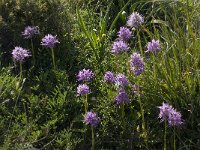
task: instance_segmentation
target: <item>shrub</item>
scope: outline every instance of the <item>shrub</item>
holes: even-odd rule
[[[39,65],[39,67],[48,68],[50,63],[51,56],[50,50],[45,49],[40,45],[42,37],[43,37],[47,34],[52,34],[57,36],[60,42],[57,46],[55,52],[56,62],[64,69],[71,65],[72,61],[74,63],[75,57],[69,57],[75,54],[72,42],[70,37],[70,33],[72,24],[72,20],[69,12],[67,12],[68,2],[64,2],[60,0],[51,0],[31,1],[27,2],[27,0],[18,0],[20,1],[12,0],[8,0],[4,1],[0,1],[0,48],[2,52],[2,57],[1,57],[3,66],[11,62],[11,53],[12,49],[16,46],[21,46],[30,50],[31,50],[31,41],[27,39],[23,39],[22,35],[21,35],[24,30],[26,26],[38,26],[41,33],[33,38],[33,44],[36,54],[37,65]],[[43,59],[44,56],[47,59]]]

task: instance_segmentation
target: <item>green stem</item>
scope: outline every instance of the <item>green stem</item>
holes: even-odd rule
[[[121,118],[122,116],[123,127],[125,131],[125,120],[124,119],[125,117],[124,104],[123,102],[121,106],[121,112],[122,110],[121,114],[122,112],[121,116],[122,114]]]
[[[32,51],[33,63],[35,66],[35,56],[33,44],[32,37],[31,39],[31,47]]]
[[[91,126],[92,132],[92,143],[91,150],[94,150],[94,143],[95,145],[94,141],[95,143],[94,138],[94,128],[95,127]]]
[[[20,61],[20,79],[22,80],[23,79],[22,68],[22,63]]]
[[[143,111],[143,106],[142,106],[142,103],[139,95],[139,104],[140,104],[140,109],[141,109],[141,116],[142,116],[142,129],[146,136],[146,129],[145,129],[145,119],[144,119],[144,111]],[[140,94],[139,94],[140,95]]]
[[[139,45],[139,49],[142,56],[144,56],[144,53],[142,47],[141,39],[138,29],[137,31],[137,36]]]
[[[175,130],[175,126],[174,128],[174,150],[176,150],[176,141]]]
[[[145,125],[144,112],[144,111],[141,99],[140,94],[140,88],[136,89],[138,90],[138,95],[139,103],[141,111],[142,121],[142,128],[143,134],[145,141],[146,147],[148,150],[148,147],[147,140],[148,142],[147,137],[147,133]],[[140,85],[138,82],[138,87]]]
[[[157,79],[156,71],[156,67],[155,56],[153,54],[152,58],[153,60],[153,64],[154,76],[154,80],[157,81],[156,79]]]
[[[88,109],[88,108],[87,95],[86,93],[85,104],[85,115],[87,113]]]
[[[116,67],[116,71],[119,72],[120,72],[121,68],[120,70],[120,65],[119,65],[121,60],[119,59],[122,58],[118,56],[120,55],[116,55],[115,57],[116,61],[115,59]]]
[[[25,122],[26,120],[26,125],[29,125],[28,124],[28,113],[26,107],[26,105],[25,100],[23,103],[24,111],[26,115],[25,118],[26,116]],[[27,126],[27,127],[28,127],[29,126]]]
[[[165,123],[164,136],[164,150],[168,149],[166,147],[166,140],[167,128],[167,121],[165,119]]]
[[[55,49],[51,48],[52,56],[52,58],[54,70],[56,69],[55,63],[54,50]]]
[[[140,108],[141,112],[142,120],[142,128],[144,132],[146,132],[145,129],[145,123],[144,114],[143,107],[140,96],[140,90],[138,87],[137,91],[138,89],[138,96]],[[139,87],[139,84],[138,85]]]

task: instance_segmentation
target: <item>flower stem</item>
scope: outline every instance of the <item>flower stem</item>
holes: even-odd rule
[[[20,61],[20,79],[22,80],[23,77],[22,72],[22,63]]]
[[[33,44],[32,37],[31,39],[31,46],[33,59],[33,64],[35,67],[35,54]]]
[[[55,63],[54,50],[55,49],[51,48],[52,55],[52,59],[54,70],[56,69]]]
[[[142,120],[142,128],[143,132],[146,132],[145,126],[145,122],[144,115],[143,106],[141,101],[139,87],[138,89],[138,96],[140,108],[141,112]]]
[[[91,126],[92,134],[92,143],[91,150],[94,150],[94,143],[95,145],[94,136],[94,128],[95,127]]]
[[[148,150],[148,146],[147,141],[148,141],[147,138],[147,133],[145,125],[144,111],[141,99],[140,85],[139,80],[137,84],[138,86],[137,90],[138,96],[138,97],[140,108],[142,119],[142,126],[143,136],[145,140],[145,143]]]
[[[121,113],[122,116],[120,117],[122,117],[123,127],[125,131],[125,119],[124,121],[125,115],[124,107],[124,103],[123,101],[121,108],[122,113],[121,111],[122,115]]]
[[[175,130],[175,126],[174,128],[174,150],[176,150],[176,141]]]
[[[157,81],[156,79],[157,79],[156,71],[156,67],[155,56],[154,55],[152,56],[153,60],[153,66],[154,76],[154,80]]]
[[[167,121],[165,119],[165,123],[164,136],[164,150],[166,150],[166,140],[167,128]]]
[[[88,108],[87,95],[86,93],[85,102],[85,115],[87,113],[88,109]]]
[[[142,56],[144,56],[144,53],[142,47],[141,39],[138,29],[137,31],[137,36],[139,45],[139,49]]]

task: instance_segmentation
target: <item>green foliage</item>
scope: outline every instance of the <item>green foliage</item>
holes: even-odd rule
[[[76,143],[78,143],[79,138],[75,138],[71,140],[70,137],[74,136],[70,130],[67,129],[71,127],[71,123],[75,117],[80,114],[80,104],[76,102],[74,97],[75,95],[73,91],[69,85],[65,85],[65,89],[62,87],[55,87],[52,92],[51,97],[41,95],[27,94],[26,90],[23,90],[22,93],[16,95],[14,99],[11,100],[7,99],[3,99],[1,103],[1,111],[4,112],[1,117],[1,131],[4,131],[0,141],[4,143],[3,149],[8,149],[14,147],[18,149],[21,149],[27,145],[35,147],[35,148],[54,147],[53,145],[60,147],[73,149]],[[13,92],[10,88],[5,90]],[[10,85],[4,85],[3,88],[4,88]],[[9,82],[8,84],[14,85]],[[8,110],[12,107],[13,109]],[[68,143],[63,143],[66,141]],[[4,91],[2,94],[6,92]]]
[[[3,133],[3,135],[1,135],[1,139],[5,139],[2,137],[6,136],[5,128],[9,128],[9,127],[14,116],[11,114],[14,113],[14,109],[12,108],[15,108],[18,101],[18,99],[21,94],[23,83],[20,82],[18,77],[15,77],[11,75],[10,68],[3,68],[2,70],[1,68],[0,83],[0,101],[1,105],[0,109],[1,115],[0,120],[1,118],[0,129],[1,133]],[[1,140],[1,145],[3,144],[3,140]]]
[[[0,0],[0,7],[0,89],[0,140],[0,144],[2,149],[84,149],[91,149],[91,128],[83,123],[85,96],[76,96],[77,85],[81,83],[76,81],[76,76],[79,69],[90,68],[95,74],[95,78],[88,84],[92,93],[87,95],[88,111],[96,112],[101,122],[95,129],[95,149],[162,149],[164,124],[159,122],[158,115],[158,106],[164,102],[171,103],[183,116],[183,125],[176,129],[176,137],[177,149],[196,149],[200,146],[199,135],[200,129],[199,125],[200,91],[200,59],[199,46],[200,3],[192,1],[138,0],[104,0],[100,1],[94,0],[85,1],[81,0],[76,1],[70,0],[40,0],[27,2],[26,0],[10,0],[6,1]],[[12,64],[10,51],[17,45],[30,49],[30,41],[22,38],[21,33],[27,25],[39,26],[41,34],[33,38],[33,45],[36,52],[36,65],[32,66],[31,58],[23,63],[23,80],[18,77],[19,69],[17,64],[13,67],[1,68]],[[145,17],[145,22],[139,29],[133,30],[133,38],[129,41],[130,51],[125,54],[117,56],[110,53],[112,42],[117,38],[116,34],[120,27],[125,25],[128,17],[133,11],[137,11]],[[106,84],[103,80],[104,73],[109,70],[115,73],[122,73],[128,77],[130,84],[126,89],[131,103],[122,106],[115,105],[114,100],[119,91],[115,84]],[[128,61],[132,52],[141,53],[145,63],[145,72],[138,77],[134,76],[130,70]],[[55,46],[55,57],[57,69],[52,69],[51,50],[43,48],[40,44],[41,38],[48,33],[56,35],[61,43]],[[145,53],[147,43],[153,39],[159,40],[162,48],[158,54]],[[167,149],[173,149],[173,129],[167,126]],[[132,84],[138,84],[141,88],[133,93]]]
[[[189,118],[190,121],[185,121],[184,127],[192,129],[186,133],[179,131],[178,137],[186,136],[193,141],[199,144],[198,139],[196,142],[196,129],[193,131],[195,136],[191,136],[193,128],[198,126],[198,111],[194,108],[199,108],[199,62],[199,53],[198,48],[200,44],[198,40],[199,34],[199,21],[196,20],[199,13],[195,8],[200,8],[198,3],[193,4],[184,2],[164,1],[150,2],[152,1],[137,1],[131,5],[131,10],[135,11],[140,10],[145,17],[145,24],[134,33],[135,38],[131,42],[131,52],[140,51],[143,56],[146,63],[145,68],[145,72],[140,83],[144,93],[141,98],[143,104],[145,120],[146,123],[148,139],[155,139],[152,141],[148,141],[148,145],[154,149],[159,149],[158,145],[162,142],[162,131],[155,130],[161,126],[157,120],[156,124],[153,118],[158,115],[158,111],[155,106],[159,105],[164,101],[169,103],[181,111],[184,117]],[[138,103],[132,103],[130,108],[126,109],[126,112],[131,113],[131,116],[138,116],[137,120],[126,114],[127,121],[130,126],[128,129],[132,128],[133,137],[141,142],[139,145],[134,143],[129,144],[131,137],[128,133],[124,133],[122,127],[122,123],[119,116],[120,112],[116,111],[113,107],[113,92],[110,92],[109,87],[98,81],[98,85],[105,86],[105,91],[109,91],[105,93],[103,89],[99,88],[97,99],[101,103],[93,105],[97,108],[103,119],[102,125],[98,134],[101,144],[109,149],[116,149],[116,143],[112,141],[118,142],[117,148],[125,149],[136,148],[140,148],[144,146],[146,142],[142,140],[145,137],[141,131],[142,127],[142,117],[138,99],[130,99]],[[88,43],[86,42],[87,49],[84,49],[85,53],[91,53],[87,46],[91,46],[94,56],[92,60],[88,59],[84,61],[89,61],[87,64],[94,61],[91,65],[97,71],[95,67],[98,67],[98,74],[102,67],[104,72],[109,69],[115,72],[122,72],[129,76],[129,79],[132,84],[137,83],[139,79],[131,77],[132,75],[125,69],[129,66],[124,66],[129,59],[129,57],[120,56],[116,58],[109,54],[110,48],[109,43],[103,53],[106,54],[100,64],[98,60],[95,64],[95,56],[101,55],[100,51],[96,46],[96,34],[92,31],[94,26],[98,33],[100,33],[102,25],[95,21],[104,17],[95,17],[104,14],[110,16],[109,12],[110,6],[114,4],[111,1],[107,7],[109,9],[98,9],[94,15],[94,22],[91,18],[91,12],[85,13],[83,19],[80,14],[80,10],[77,10],[81,28],[83,32],[88,40]],[[146,43],[154,38],[162,42],[162,50],[158,55],[154,56],[151,54],[144,54]],[[108,22],[104,32],[108,40],[112,40],[113,31],[108,29],[114,27],[118,28],[116,22],[120,21],[119,14],[115,20],[113,17],[113,22],[105,17],[103,21]],[[190,144],[188,140],[181,141],[180,137],[179,147],[191,147],[195,146],[192,141]],[[86,26],[85,22],[88,22],[86,15],[93,23]],[[160,133],[158,138],[154,138],[158,135],[158,131]],[[109,141],[108,143],[104,143],[103,141]],[[103,64],[104,60],[107,64]],[[102,81],[102,78],[97,79]],[[122,6],[120,10],[124,9]],[[103,65],[100,67],[96,66]],[[125,139],[129,137],[126,141]],[[172,136],[170,142],[173,138]]]
[[[4,1],[1,0],[0,3],[0,42],[2,54],[2,64],[7,65],[11,60],[11,53],[12,49],[16,46],[21,46],[30,50],[31,52],[31,41],[28,39],[23,39],[21,34],[24,30],[26,26],[38,26],[40,30],[40,34],[33,38],[33,45],[35,50],[36,60],[36,66],[46,68],[50,67],[51,55],[51,50],[43,48],[40,44],[43,37],[47,34],[57,35],[57,37],[60,42],[61,43],[56,46],[55,51],[56,63],[59,64],[60,68],[65,69],[69,66],[76,61],[75,57],[69,57],[76,55],[70,36],[70,32],[72,25],[72,20],[70,15],[67,10],[69,4],[60,0],[45,0],[29,1],[27,4],[27,0],[8,0]],[[46,59],[43,58],[46,57]]]

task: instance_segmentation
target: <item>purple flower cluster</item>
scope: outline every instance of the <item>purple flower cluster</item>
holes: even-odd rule
[[[129,101],[128,94],[125,92],[124,87],[128,86],[129,82],[126,76],[122,74],[120,74],[120,73],[115,76],[112,72],[108,71],[105,74],[104,79],[106,82],[111,83],[115,83],[116,86],[120,88],[120,89],[117,96],[115,98],[115,100],[114,100],[117,105],[121,105],[123,103],[128,103]]]
[[[118,87],[119,86],[123,87],[128,86],[129,82],[126,76],[122,74],[117,74],[115,79],[115,83]]]
[[[50,34],[46,35],[42,40],[41,45],[42,45],[48,48],[53,48],[57,42],[58,44],[59,42],[56,36],[54,36]]]
[[[181,118],[182,116],[180,112],[177,112],[174,108],[173,110],[169,115],[169,117],[168,122],[170,126],[179,126],[183,123]]]
[[[120,74],[116,74],[116,75],[109,71],[107,71],[104,76],[104,81],[108,83],[116,83],[114,84],[118,87],[123,87],[121,88],[128,86],[129,82],[127,78],[124,74],[118,73]]]
[[[92,112],[87,112],[84,117],[84,123],[85,121],[86,125],[90,125],[94,127],[97,127],[100,122],[100,119],[98,118],[96,113]]]
[[[29,26],[25,27],[25,29],[22,33],[22,37],[23,35],[25,39],[29,39],[33,37],[34,35],[39,34],[39,27],[35,26]]]
[[[129,103],[130,101],[128,95],[125,91],[124,89],[120,89],[118,94],[115,99],[115,101],[117,105],[121,105],[122,103],[126,104],[124,103]]]
[[[144,63],[142,57],[141,58],[140,54],[136,53],[133,53],[131,56],[130,63],[131,69],[136,76],[137,76],[143,73],[144,71]]]
[[[170,105],[166,103],[163,103],[163,105],[158,107],[160,110],[159,117],[161,120],[161,122],[166,121],[168,121],[169,126],[179,126],[183,123],[181,117],[182,117],[180,113],[181,112],[177,112],[176,109],[175,109]]]
[[[135,27],[133,28],[138,28],[140,25],[144,23],[144,19],[139,13],[135,12],[133,12],[129,17],[128,21],[127,22],[127,26],[128,26],[132,28]]]
[[[80,81],[89,81],[94,77],[94,73],[89,69],[83,69],[81,70],[80,70],[77,76],[77,80]]]
[[[160,51],[161,47],[158,40],[157,41],[153,39],[151,42],[148,42],[147,47],[147,51],[144,52],[150,52],[155,53],[159,51]]]
[[[129,49],[128,45],[123,41],[121,40],[117,41],[116,41],[113,43],[111,52],[114,53],[118,54],[124,52],[128,51]]]
[[[12,52],[12,56],[14,60],[19,62],[22,63],[25,59],[26,58],[32,55],[29,54],[31,53],[27,51],[29,50],[24,49],[21,47],[15,47]]]
[[[118,38],[112,45],[111,52],[114,53],[118,54],[123,52],[127,52],[130,48],[126,42],[131,38],[132,34],[131,30],[129,28],[125,27],[120,27],[120,30],[118,32]],[[133,28],[133,27],[136,28],[144,22],[144,18],[138,13],[137,12],[133,12],[130,16],[127,22],[127,26]]]
[[[85,84],[80,84],[77,88],[77,95],[79,96],[84,95],[90,93],[90,91],[89,87]]]
[[[120,27],[120,31],[119,29],[118,34],[119,39],[124,40],[122,41],[127,41],[131,38],[131,34],[132,34],[130,30],[131,29],[129,29],[126,27]]]
[[[114,83],[115,82],[115,78],[114,74],[110,71],[107,71],[104,76],[104,81],[108,83]]]
[[[168,120],[169,114],[173,111],[173,107],[170,105],[166,103],[163,103],[163,105],[158,107],[160,110],[159,117],[161,120],[161,122],[166,121]]]
[[[85,81],[83,82],[89,81],[94,77],[94,73],[89,69],[83,69],[81,70],[80,70],[77,76],[77,80],[80,81]],[[77,88],[77,90],[78,96],[88,94],[90,93],[89,86],[85,84],[80,84]]]

